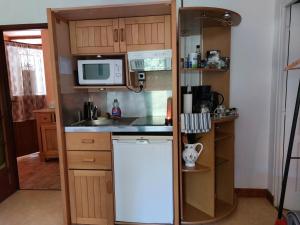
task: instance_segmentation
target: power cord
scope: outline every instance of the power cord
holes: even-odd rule
[[[136,90],[131,88],[127,86],[127,90],[128,88],[129,90],[134,92],[137,93],[141,93],[143,91],[144,85],[141,83],[140,82],[139,89],[140,90]]]

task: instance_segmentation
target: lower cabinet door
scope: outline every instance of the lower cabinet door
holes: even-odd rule
[[[58,158],[58,151],[57,134],[56,125],[55,123],[53,124],[45,124],[41,125],[42,146],[43,153],[45,158]]]
[[[69,170],[69,187],[70,197],[71,215],[72,223],[79,224],[86,224],[109,225],[113,225],[113,202],[112,173],[111,171],[91,170]]]

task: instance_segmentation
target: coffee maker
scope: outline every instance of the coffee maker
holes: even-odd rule
[[[217,107],[217,106],[222,105],[224,101],[224,96],[220,93],[211,90],[211,86],[209,85],[202,85],[198,86],[195,86],[191,87],[192,97],[192,105],[193,105],[192,109],[193,113],[200,113],[201,111],[201,107],[204,105],[209,108],[209,109],[212,114]],[[182,90],[182,95],[187,93],[188,88],[186,87],[182,87],[181,92]]]

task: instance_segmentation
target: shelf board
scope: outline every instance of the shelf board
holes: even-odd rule
[[[202,165],[200,165],[196,163],[196,166],[192,168],[188,167],[187,168],[184,164],[182,167],[182,172],[187,173],[195,173],[206,172],[210,171],[210,168],[206,166]]]
[[[224,116],[226,117],[218,118],[212,117],[212,123],[216,123],[214,124],[221,123],[230,122],[238,118],[238,116]]]
[[[216,132],[215,141],[216,142],[223,140],[225,140],[229,138],[232,138],[233,136],[233,135],[228,133],[222,132]]]
[[[240,24],[241,20],[241,16],[237,13],[226,9],[206,7],[184,7],[179,9],[179,18],[181,27],[180,32],[180,36],[194,35],[198,35],[202,33],[201,27],[225,27],[236,26]],[[231,16],[231,19],[227,20],[224,19],[224,14],[228,12]]]
[[[127,87],[125,86],[74,86],[74,89],[96,89],[100,90],[113,89],[127,89]]]
[[[229,160],[221,156],[216,156],[215,164],[216,166],[217,167],[225,163],[229,162]]]
[[[220,220],[228,216],[235,210],[237,206],[237,201],[235,196],[234,203],[233,205],[232,205],[223,201],[216,199],[215,206],[215,217],[212,217],[208,215],[202,211],[194,207],[187,203],[183,203],[183,219],[180,223],[189,225],[198,224],[205,224],[215,222]]]
[[[213,73],[213,72],[215,73],[216,72],[220,73],[229,71],[227,70],[229,69],[221,69],[205,68],[181,68],[181,70],[180,68],[181,72],[185,72],[194,73],[192,72],[196,73],[195,72],[201,73],[201,72],[205,73],[203,72],[208,72],[209,74],[209,72]]]

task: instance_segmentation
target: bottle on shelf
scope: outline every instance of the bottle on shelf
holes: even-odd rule
[[[200,45],[198,45],[196,46],[197,60],[197,67],[200,68],[201,68],[201,50]]]

